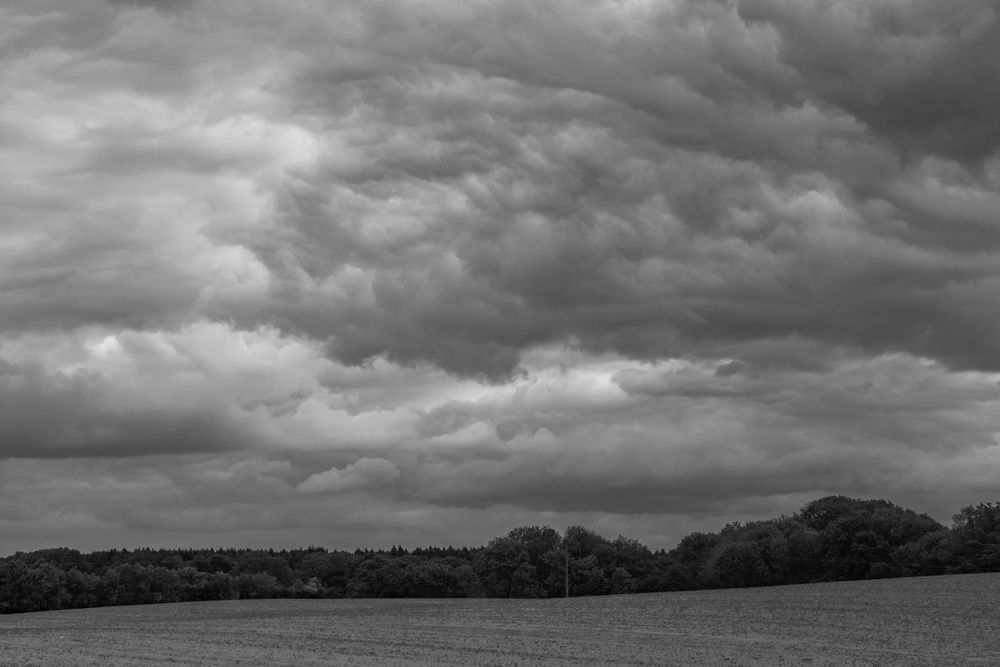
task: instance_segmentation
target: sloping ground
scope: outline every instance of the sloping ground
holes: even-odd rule
[[[239,664],[336,665],[515,665],[638,664],[661,665],[1000,665],[1000,573],[765,588],[556,600],[283,600],[193,603],[48,612],[0,616],[0,665],[224,665]]]

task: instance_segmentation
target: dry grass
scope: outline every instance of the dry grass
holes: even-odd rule
[[[988,574],[750,589],[558,600],[291,600],[194,603],[49,612],[0,616],[0,665],[119,665],[148,664],[209,665],[255,664],[316,665],[514,665],[639,664],[662,665],[1000,665],[1000,613],[1000,574]]]

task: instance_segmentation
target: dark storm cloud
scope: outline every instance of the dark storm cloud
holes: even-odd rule
[[[0,458],[127,457],[229,450],[246,447],[256,441],[255,436],[227,417],[221,406],[208,403],[195,406],[155,405],[155,401],[136,399],[116,390],[108,379],[93,373],[48,373],[38,367],[14,365],[0,360]]]
[[[216,228],[218,238],[247,245],[279,279],[268,307],[281,326],[327,340],[332,355],[351,364],[382,355],[402,363],[426,361],[456,373],[506,377],[529,346],[570,338],[590,350],[613,350],[641,358],[733,350],[792,335],[853,346],[872,354],[898,350],[939,359],[960,368],[1000,369],[1000,320],[996,307],[996,168],[968,170],[939,158],[902,166],[909,135],[931,138],[919,152],[964,157],[969,147],[948,128],[978,125],[977,137],[996,130],[990,88],[958,77],[967,95],[934,115],[904,119],[916,93],[895,90],[920,75],[932,83],[969,63],[989,62],[993,24],[987,6],[965,3],[958,15],[921,5],[915,13],[828,11],[812,5],[681,3],[650,16],[602,14],[592,7],[567,15],[562,5],[513,3],[459,10],[436,7],[424,22],[400,9],[361,12],[362,33],[341,45],[355,57],[304,66],[288,87],[290,105],[318,128],[322,148],[316,165],[298,170],[276,191],[274,215],[257,229]],[[886,49],[892,65],[916,48],[928,68],[871,74],[862,66],[868,49]],[[843,54],[819,40],[812,60],[806,39],[790,29],[794,18],[816,33],[857,28]],[[885,107],[869,108],[837,93],[868,89]],[[879,46],[890,28],[900,39]],[[839,66],[845,75],[822,75]],[[964,102],[982,94],[983,105]]]
[[[779,36],[779,60],[797,73],[799,86],[821,100],[840,107],[895,143],[908,158],[929,152],[962,159],[979,160],[993,155],[1000,143],[1000,89],[988,83],[997,79],[996,63],[1000,60],[1000,25],[995,4],[987,0],[962,0],[947,3],[925,0],[891,3],[832,3],[819,0],[788,2],[781,0],[739,0],[739,14],[747,20],[772,25]]]
[[[319,529],[357,539],[482,540],[520,523],[583,522],[615,533],[637,526],[667,546],[683,527],[714,529],[744,512],[783,513],[824,492],[882,496],[947,513],[997,491],[1000,345],[1000,183],[996,11],[990,2],[753,0],[697,2],[538,1],[194,2],[38,0],[2,4],[0,55],[0,438],[0,530],[120,543],[119,535],[226,535],[264,545],[309,543]]]
[[[54,329],[99,323],[127,326],[164,326],[183,318],[201,289],[196,279],[170,253],[175,242],[157,228],[154,198],[144,205],[97,205],[71,211],[82,203],[70,193],[48,198],[30,193],[13,193],[8,200],[13,209],[0,225],[0,231],[13,241],[10,251],[0,248],[4,260],[0,270],[0,314],[6,330]],[[156,237],[163,239],[163,245],[156,246]]]
[[[435,503],[482,507],[503,503],[565,511],[606,510],[625,514],[664,511],[695,512],[713,502],[723,506],[779,495],[837,490],[855,495],[915,494],[944,471],[933,473],[933,467],[990,455],[996,448],[997,419],[990,414],[1000,398],[994,376],[953,376],[941,367],[905,357],[886,357],[866,362],[846,361],[821,374],[805,371],[742,371],[721,377],[710,365],[624,369],[611,376],[629,400],[603,400],[584,409],[579,395],[565,405],[537,396],[523,401],[523,411],[509,407],[500,415],[483,415],[482,407],[454,405],[438,410],[435,424],[469,432],[469,417],[498,420],[497,440],[454,456],[428,436],[425,460],[404,470],[395,489]]]
[[[85,30],[67,31],[56,11],[38,23],[34,46],[61,43],[79,33],[73,76],[90,85],[128,81],[130,90],[166,96],[185,117],[143,101],[125,123],[85,122],[70,142],[50,142],[50,150],[72,151],[70,160],[42,171],[49,185],[18,203],[10,226],[47,216],[50,244],[31,243],[4,279],[3,319],[23,328],[100,323],[156,328],[208,316],[254,326],[270,324],[323,341],[332,356],[350,364],[384,356],[400,363],[427,362],[467,376],[509,377],[530,346],[568,340],[594,351],[610,350],[641,358],[697,354],[740,357],[759,342],[796,336],[877,354],[897,350],[942,360],[958,368],[1000,368],[1000,317],[996,312],[999,182],[995,162],[966,167],[950,158],[988,158],[998,117],[995,86],[978,85],[995,59],[997,22],[989,5],[969,0],[946,9],[932,3],[800,3],[748,0],[740,3],[586,4],[508,2],[414,7],[384,3],[244,11],[202,7],[194,23],[134,11],[117,18],[96,4],[75,6]],[[229,202],[220,199],[210,208],[147,209],[127,197],[126,182],[166,192],[191,182],[206,199],[227,173],[267,204],[252,214],[218,215]],[[247,247],[270,275],[266,292],[232,294],[207,287],[212,243]],[[248,94],[232,76],[234,112],[212,97],[213,62],[262,86]],[[185,219],[186,242],[153,245],[146,230]],[[243,64],[234,55],[270,21],[269,61],[254,50]],[[116,201],[90,199],[113,178],[124,180]],[[194,249],[207,260],[193,272],[180,260]],[[213,113],[195,112],[196,100],[212,100]],[[210,42],[198,37],[215,23],[221,32]],[[137,281],[133,261],[154,269]]]

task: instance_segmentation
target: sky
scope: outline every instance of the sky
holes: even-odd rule
[[[0,6],[0,554],[46,547],[370,547],[481,544],[520,525],[578,526],[668,549],[692,531],[787,514],[824,495],[884,498],[946,522],[964,505],[1000,499],[1000,9],[989,0],[6,0]]]

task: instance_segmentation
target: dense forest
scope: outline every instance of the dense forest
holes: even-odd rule
[[[745,524],[731,523],[717,533],[688,534],[675,549],[653,551],[636,540],[622,537],[610,540],[578,525],[561,534],[550,527],[521,527],[478,548],[428,548],[346,552],[314,547],[292,550],[214,550],[150,549],[100,551],[87,554],[66,547],[16,554],[0,559],[0,611],[7,613],[70,608],[186,601],[286,597],[555,597],[569,595],[596,595],[787,584],[859,579],[1000,571],[1000,502],[962,508],[948,529],[929,517],[881,500],[861,500],[832,495],[809,503],[793,515]]]

